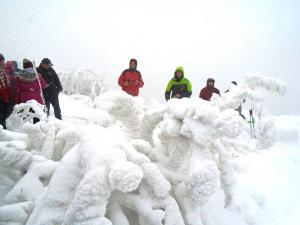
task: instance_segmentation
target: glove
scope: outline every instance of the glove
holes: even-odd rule
[[[128,79],[126,80],[124,86],[125,84],[125,87],[129,85],[130,81],[130,79]]]

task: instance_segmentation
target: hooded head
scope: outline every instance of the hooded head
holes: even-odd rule
[[[207,86],[214,86],[215,82],[216,81],[212,78],[208,78],[207,81]]]
[[[137,60],[135,59],[131,59],[129,64],[129,68],[132,69],[137,69]]]
[[[174,75],[175,79],[179,79],[180,80],[183,76],[184,78],[184,68],[181,66],[180,66],[176,68]]]
[[[23,60],[23,69],[32,68],[33,68],[33,65],[31,61],[25,58]]]

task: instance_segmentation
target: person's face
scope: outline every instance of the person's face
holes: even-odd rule
[[[183,75],[182,71],[177,71],[176,73],[176,77],[179,78],[183,76]]]
[[[213,86],[214,84],[214,82],[213,81],[209,81],[208,84],[209,86]]]
[[[0,65],[4,65],[5,64],[5,60],[1,60],[0,63]]]
[[[130,69],[135,69],[136,67],[136,63],[133,61],[131,61],[130,64]]]
[[[48,70],[50,66],[49,65],[49,64],[42,63],[42,66],[43,68]]]

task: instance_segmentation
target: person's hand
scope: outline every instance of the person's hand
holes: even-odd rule
[[[135,80],[135,85],[138,85],[139,83],[139,81],[137,80]]]
[[[176,98],[181,98],[181,95],[180,94],[176,94],[175,97]]]
[[[124,86],[125,85],[126,88],[129,84],[130,80],[131,79],[127,79],[125,82]]]

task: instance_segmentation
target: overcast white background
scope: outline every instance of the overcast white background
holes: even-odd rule
[[[158,0],[147,1],[137,0],[81,0],[0,0],[0,50],[7,58],[20,60],[25,57],[39,61],[44,57],[49,57],[55,65],[54,69],[61,70],[76,67],[88,66],[97,72],[107,74],[111,89],[119,89],[116,82],[122,70],[127,69],[129,58],[138,58],[138,68],[142,73],[145,83],[140,95],[148,99],[155,98],[163,101],[165,88],[174,71],[177,66],[184,66],[186,73],[186,77],[190,79],[193,85],[193,94],[198,95],[200,90],[205,84],[208,77],[216,78],[216,85],[223,93],[228,87],[231,80],[239,80],[246,74],[256,72],[277,77],[286,81],[289,86],[288,93],[283,97],[272,95],[267,101],[268,108],[275,114],[300,114],[300,0],[223,0],[198,1]]]

